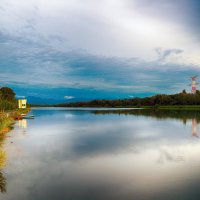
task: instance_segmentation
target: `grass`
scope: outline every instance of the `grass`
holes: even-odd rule
[[[14,122],[14,120],[20,119],[23,117],[20,115],[25,114],[27,114],[30,110],[30,108],[26,108],[28,109],[17,109],[13,111],[4,112],[0,113],[0,134],[9,132],[11,130],[12,126],[12,125]]]
[[[144,109],[163,110],[200,110],[200,105],[174,105],[164,106],[160,105],[157,105],[153,106],[124,106],[114,107],[117,108],[140,108]]]
[[[10,117],[5,114],[1,114],[0,119],[0,134],[8,132],[10,130],[13,123],[13,118]]]
[[[5,167],[7,158],[6,152],[2,150],[0,150],[0,169],[4,167]]]
[[[160,106],[152,107],[151,109],[166,110],[187,110],[185,111],[190,110],[200,110],[200,105],[177,105],[173,106]]]
[[[144,109],[159,110],[184,110],[186,111],[189,110],[187,111],[192,110],[200,110],[200,105],[169,105],[165,106],[161,105],[156,105],[154,106],[122,106],[112,107],[115,108],[139,108]],[[103,108],[107,108],[105,107],[100,107]],[[109,106],[108,108],[110,108]]]
[[[5,151],[3,151],[3,147],[4,141],[6,137],[6,135],[5,134],[11,130],[15,119],[19,119],[21,118],[21,114],[26,114],[31,110],[28,108],[26,109],[17,109],[13,111],[1,112],[0,113],[0,169],[1,171],[1,169],[5,167],[7,159],[7,156]],[[6,181],[3,175],[0,171],[0,192],[5,192],[6,190]]]

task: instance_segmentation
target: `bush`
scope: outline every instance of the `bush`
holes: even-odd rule
[[[17,108],[17,101],[16,100],[12,101],[4,100],[0,100],[0,111],[5,111],[12,110]]]

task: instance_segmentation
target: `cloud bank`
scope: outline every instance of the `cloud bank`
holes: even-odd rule
[[[71,96],[92,98],[142,96],[158,93],[171,93],[178,92],[184,88],[188,89],[188,77],[194,74],[199,74],[200,61],[199,56],[200,49],[199,38],[199,24],[198,20],[200,5],[197,0],[171,0],[153,1],[141,0],[114,0],[104,1],[88,0],[83,2],[79,0],[47,0],[28,1],[22,0],[2,0],[0,8],[0,84],[14,87],[19,95],[26,96],[30,94],[51,96],[54,92],[57,99],[65,96]]]

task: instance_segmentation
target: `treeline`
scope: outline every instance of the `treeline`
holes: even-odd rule
[[[11,88],[6,87],[2,87],[1,89],[0,87],[0,112],[9,110],[13,110],[17,108],[17,101],[15,97],[16,94],[15,93]]]
[[[169,95],[163,94],[156,95],[151,97],[139,98],[126,99],[108,100],[94,100],[86,102],[81,102],[65,103],[56,105],[54,106],[65,107],[132,107],[151,106],[165,106],[184,105],[200,105],[200,92],[198,89],[196,93],[196,94],[187,93],[184,89],[181,93]]]

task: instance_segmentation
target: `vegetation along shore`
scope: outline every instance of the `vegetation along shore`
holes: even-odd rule
[[[22,114],[26,114],[29,112],[30,108],[22,109],[18,109],[18,103],[16,97],[15,99],[15,94],[13,90],[10,88],[6,87],[2,87],[1,89],[0,87],[0,134],[7,133],[12,127],[13,122],[14,124],[14,120],[20,119],[22,118]]]
[[[54,105],[56,107],[111,107],[118,108],[116,107],[133,108],[155,109],[170,110],[200,110],[200,91],[197,90],[195,94],[189,93],[187,93],[184,89],[182,92],[175,94],[168,95],[166,94],[160,94],[149,97],[139,98],[140,97],[126,99],[108,100],[95,100],[84,102],[78,102],[66,103]]]

